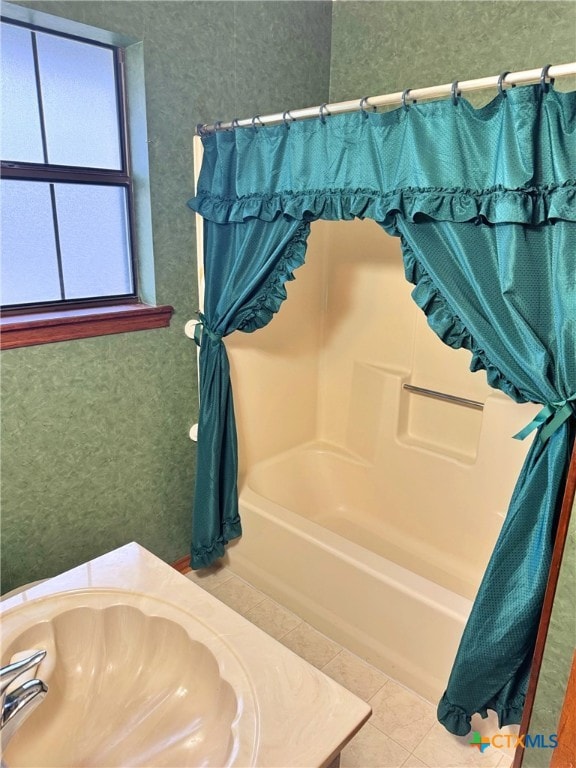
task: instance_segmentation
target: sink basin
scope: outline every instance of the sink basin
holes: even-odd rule
[[[19,651],[45,648],[47,655],[35,674],[49,686],[47,696],[16,733],[2,755],[9,768],[24,766],[44,767],[91,766],[102,768],[137,766],[205,766],[252,765],[257,740],[258,716],[252,688],[242,663],[225,640],[203,622],[172,604],[147,595],[119,590],[88,589],[51,595],[25,602],[3,614],[2,666]]]
[[[207,592],[136,543],[132,542],[7,598],[0,602],[0,642],[2,666],[11,661],[16,653],[45,649],[48,653],[34,673],[48,685],[48,693],[16,731],[2,756],[8,768],[58,768],[201,767],[205,768],[289,766],[293,768],[326,768],[369,717],[371,707]]]

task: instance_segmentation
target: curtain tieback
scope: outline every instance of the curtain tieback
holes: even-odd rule
[[[554,432],[565,422],[572,416],[576,415],[576,393],[564,400],[547,404],[542,408],[530,423],[514,436],[514,439],[523,440],[535,429],[542,427],[539,437],[542,443],[545,443]]]
[[[222,342],[222,336],[215,333],[208,328],[205,324],[205,317],[200,313],[198,312],[199,320],[195,327],[194,332],[194,341],[199,348],[201,345],[201,339],[205,333],[212,341],[217,342]]]

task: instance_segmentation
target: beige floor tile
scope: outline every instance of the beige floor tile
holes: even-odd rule
[[[393,739],[410,752],[414,750],[436,721],[436,711],[434,706],[411,691],[390,680],[383,687],[370,701],[373,711],[370,723]],[[421,759],[426,760],[418,755]]]
[[[340,764],[341,768],[400,768],[408,756],[408,752],[402,747],[380,731],[367,723],[342,751]]]
[[[513,756],[512,756],[508,754],[504,754],[501,758],[499,763],[497,764],[498,768],[510,768],[512,765],[513,760]]]
[[[410,754],[404,763],[403,762],[402,768],[430,768],[413,754]]]
[[[372,698],[389,679],[384,673],[365,662],[347,650],[343,650],[322,669],[323,672],[366,701]]]
[[[281,638],[280,642],[319,669],[321,669],[339,653],[343,649],[338,644],[326,637],[316,630],[304,622],[303,622]]]
[[[236,576],[231,577],[210,591],[213,595],[239,613],[243,615],[256,605],[266,599],[265,595]]]
[[[415,755],[432,768],[491,768],[498,765],[502,757],[501,750],[490,746],[481,753],[479,749],[471,745],[472,732],[466,736],[458,737],[451,734],[439,723],[435,724],[414,751]]]
[[[245,617],[260,628],[276,639],[279,639],[303,622],[300,618],[282,606],[270,599],[268,597],[245,613]]]
[[[232,578],[233,574],[229,568],[215,565],[209,568],[195,570],[187,573],[186,577],[208,591],[212,591],[217,587]]]

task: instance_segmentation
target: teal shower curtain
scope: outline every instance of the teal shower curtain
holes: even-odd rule
[[[519,402],[533,401],[544,407],[530,429],[538,430],[517,483],[503,527],[473,607],[437,716],[449,731],[462,736],[469,731],[471,714],[496,710],[501,725],[520,722],[565,475],[576,428],[576,93],[561,93],[542,85],[506,90],[480,110],[463,99],[416,104],[387,113],[354,113],[275,126],[223,131],[203,137],[204,155],[197,196],[188,204],[205,218],[206,298],[200,336],[201,380],[198,470],[193,516],[192,566],[205,567],[223,554],[225,544],[241,533],[236,490],[237,454],[232,394],[223,337],[236,330],[251,332],[268,323],[286,296],[284,284],[304,261],[310,223],[318,219],[373,218],[390,234],[401,239],[406,276],[415,286],[412,296],[426,314],[431,327],[447,345],[471,350],[471,370],[485,369],[489,383]]]

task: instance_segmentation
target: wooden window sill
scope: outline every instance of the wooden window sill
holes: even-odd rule
[[[63,310],[4,316],[0,317],[0,346],[2,350],[113,334],[158,328],[169,326],[173,310],[172,306],[150,306],[142,304],[123,304],[113,306]]]

